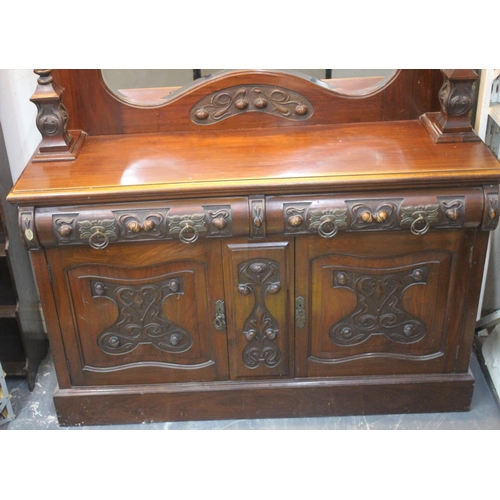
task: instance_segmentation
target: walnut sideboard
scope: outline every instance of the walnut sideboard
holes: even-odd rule
[[[40,82],[32,99],[38,108],[37,123],[44,139],[7,199],[19,208],[19,227],[30,252],[43,307],[59,385],[54,400],[61,425],[213,419],[293,417],[385,413],[464,411],[470,408],[474,382],[469,362],[489,234],[497,226],[500,164],[472,131],[467,116],[472,106],[472,84],[477,76],[469,70],[399,71],[385,87],[350,97],[334,91],[331,84],[316,82],[299,75],[270,71],[239,71],[217,74],[174,92],[160,105],[141,107],[112,95],[98,70],[37,70]]]

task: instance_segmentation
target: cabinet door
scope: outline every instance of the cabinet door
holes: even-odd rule
[[[469,256],[472,248],[473,232],[459,231],[444,231],[417,236],[407,233],[375,234],[343,234],[329,240],[312,237],[297,238],[296,262],[297,272],[296,294],[304,305],[305,321],[296,325],[296,376],[343,376],[424,373],[440,373],[453,371],[461,332],[461,323],[467,291]]]
[[[289,241],[265,242],[246,242],[224,245],[224,268],[230,373],[230,379],[283,377],[290,376],[290,371],[293,364],[292,347],[293,316],[291,314],[291,299],[293,295],[293,270],[293,248]]]
[[[215,302],[224,296],[220,263],[220,242],[210,241],[200,245],[188,246],[179,242],[157,243],[138,243],[131,245],[114,245],[102,250],[78,247],[47,249],[65,349],[73,385],[131,384],[228,379],[226,334],[214,326]]]

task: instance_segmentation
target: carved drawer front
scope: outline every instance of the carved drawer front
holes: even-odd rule
[[[289,235],[316,234],[328,240],[343,232],[393,231],[408,230],[416,235],[422,235],[433,229],[476,227],[480,226],[483,217],[484,197],[482,187],[463,190],[427,190],[422,192],[414,191],[410,193],[362,193],[356,196],[336,195],[322,195],[314,197],[302,197],[292,196],[270,197],[266,200],[267,234],[282,234]]]
[[[291,352],[293,320],[291,300],[293,289],[293,281],[291,272],[293,250],[290,242],[240,243],[236,242],[223,246],[224,270],[230,374],[230,379],[253,378],[286,377],[291,375],[293,363]]]
[[[249,234],[249,208],[247,198],[223,198],[191,201],[160,202],[146,204],[105,206],[93,208],[85,207],[65,207],[58,209],[38,209],[35,215],[37,230],[41,246],[63,246],[83,244],[96,249],[105,249],[109,244],[140,241],[178,240],[186,244],[192,244],[204,239],[223,238]]]
[[[460,333],[460,323],[465,295],[469,252],[467,235],[461,231],[430,233],[425,240],[409,238],[406,233],[395,233],[385,243],[376,233],[340,235],[333,247],[328,241],[306,238],[297,240],[296,257],[296,297],[302,301],[302,309],[296,319],[296,375],[302,376],[385,375],[401,373],[441,373],[453,370]]]
[[[136,249],[132,247],[112,247],[106,252],[95,252],[91,249],[76,247],[47,250],[61,321],[62,333],[73,385],[128,384],[227,379],[227,344],[225,332],[217,329],[214,324],[216,301],[224,298],[220,275],[220,242],[208,242],[202,247],[190,247],[188,251],[180,242],[170,242],[170,250],[166,252],[153,243],[147,243]]]

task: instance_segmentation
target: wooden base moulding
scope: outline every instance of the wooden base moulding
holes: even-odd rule
[[[357,377],[339,379],[291,380],[252,382],[230,382],[147,385],[131,387],[111,387],[57,390],[54,399],[60,426],[124,424],[201,420],[320,417],[335,416],[466,411],[470,409],[475,378],[470,372],[462,374],[426,375],[361,378]]]

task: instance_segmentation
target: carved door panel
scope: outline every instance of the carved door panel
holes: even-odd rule
[[[293,295],[293,247],[289,241],[267,242],[248,242],[233,243],[223,247],[227,324],[229,355],[230,379],[267,377],[286,377],[291,375],[293,363],[292,354],[292,341],[293,317],[291,313],[291,299]]]
[[[314,238],[297,238],[297,271],[296,294],[304,307],[298,316],[296,328],[296,376],[345,376],[408,373],[440,373],[453,371],[461,332],[461,320],[465,298],[471,238],[464,232],[448,231],[418,236],[400,233],[388,236],[377,234],[346,234],[330,240]]]
[[[207,242],[202,245],[187,246],[181,243],[169,242],[168,244],[148,243],[132,245],[116,245],[100,251],[78,248],[49,249],[47,253],[52,272],[54,290],[56,295],[63,339],[73,385],[126,384],[213,380],[228,378],[226,336],[214,326],[215,302],[223,298],[223,286],[220,265],[220,242]]]

